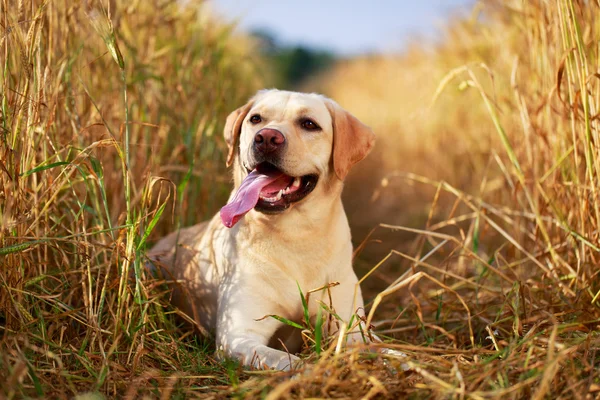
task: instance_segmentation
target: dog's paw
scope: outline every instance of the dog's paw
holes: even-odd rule
[[[283,371],[290,371],[296,369],[300,362],[300,358],[294,355],[286,354],[286,356],[282,356],[277,362],[276,364],[272,364],[271,367],[272,368]]]
[[[270,351],[260,357],[253,357],[251,367],[255,369],[273,369],[283,371],[290,371],[296,369],[300,362],[300,357],[277,350],[269,349]]]
[[[406,359],[408,358],[407,354],[404,353],[400,351],[388,348],[379,348],[378,351],[379,353],[394,359]],[[403,371],[407,371],[410,370],[410,366],[405,362],[400,363],[400,367]]]
[[[395,357],[399,357],[406,358],[407,356],[406,354],[400,351],[391,349],[389,348],[381,348],[380,351],[380,353],[391,356]]]

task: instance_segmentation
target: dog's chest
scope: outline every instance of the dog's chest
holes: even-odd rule
[[[230,267],[224,270],[231,270],[236,278],[229,281],[240,291],[259,298],[263,308],[261,315],[274,314],[292,319],[303,314],[300,290],[305,297],[309,292],[326,286],[346,274],[352,274],[351,260],[352,248],[347,223],[331,224],[327,229],[309,229],[300,222],[295,229],[287,223],[285,229],[255,229],[256,226],[242,225],[238,231],[231,231],[231,243],[235,249],[226,261]],[[327,293],[325,289],[310,294],[311,303],[318,299],[326,302]]]
[[[255,280],[259,279],[260,281],[276,288],[280,288],[292,285],[295,287],[299,286],[305,290],[310,290],[325,284],[332,266],[331,260],[324,259],[310,254],[301,255],[296,253],[272,254],[262,254],[258,252],[254,252],[243,257],[240,261],[239,266],[243,268],[242,272],[248,279]]]

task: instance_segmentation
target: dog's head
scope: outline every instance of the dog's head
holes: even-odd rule
[[[221,211],[221,216],[226,226],[233,226],[241,216],[253,208],[260,212],[273,214],[284,212],[293,204],[312,197],[311,193],[320,187],[343,181],[351,167],[366,156],[374,144],[375,136],[370,129],[332,100],[320,95],[274,90],[265,90],[260,92],[246,104],[231,113],[227,119],[224,133],[229,149],[227,165],[235,164],[234,171],[236,194]]]

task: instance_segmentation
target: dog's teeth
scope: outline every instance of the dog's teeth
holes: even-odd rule
[[[281,190],[276,196],[272,197],[259,196],[260,199],[267,202],[275,202],[281,199]]]
[[[282,196],[283,192],[283,188],[282,190],[280,190],[277,194],[275,198],[276,200],[280,200]]]
[[[293,182],[292,187],[296,188],[300,186],[301,181],[300,177],[296,177]]]

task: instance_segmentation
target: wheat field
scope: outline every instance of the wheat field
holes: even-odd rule
[[[166,232],[209,218],[225,203],[231,186],[222,131],[227,114],[273,80],[251,37],[235,33],[234,27],[217,20],[200,2],[130,1],[0,1],[1,126],[0,141],[0,398],[434,398],[535,398],[591,399],[600,397],[600,302],[600,206],[598,195],[600,188],[600,4],[593,0],[489,0],[476,3],[468,16],[450,16],[437,41],[415,40],[404,53],[347,59],[304,84],[304,89],[326,93],[374,129],[379,139],[374,152],[351,174],[343,195],[356,249],[355,262],[367,304],[367,325],[405,358],[354,350],[336,352],[337,338],[323,338],[308,326],[302,368],[292,372],[248,371],[232,360],[216,361],[212,339],[200,337],[181,323],[182,313],[169,306],[169,294],[163,283],[144,274],[145,250]]]

